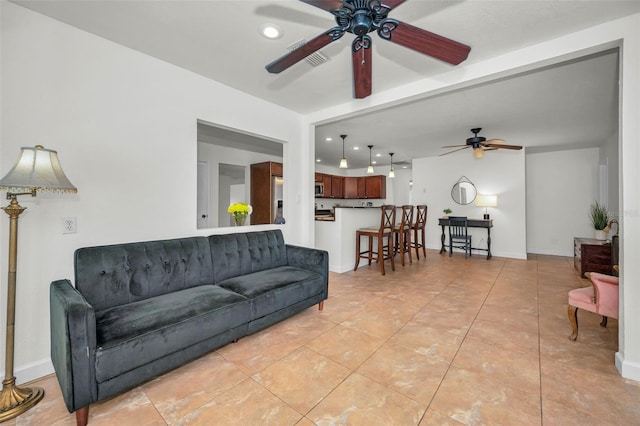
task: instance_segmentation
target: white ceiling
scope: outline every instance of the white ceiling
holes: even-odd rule
[[[32,1],[14,0],[17,4],[295,111],[305,114],[350,101],[352,97],[350,46],[353,36],[348,34],[320,51],[330,60],[314,68],[304,60],[278,75],[267,73],[263,66],[287,52],[288,46],[302,39],[310,39],[336,24],[329,13],[296,0],[251,1],[245,0],[223,1],[100,1]],[[357,154],[349,150],[350,167],[365,167],[368,163],[367,144],[374,144],[374,152],[385,153],[383,164],[388,164],[388,152],[395,152],[394,161],[441,154],[441,146],[464,143],[472,127],[483,127],[481,135],[534,149],[555,149],[572,146],[596,146],[611,136],[617,126],[617,53],[610,52],[559,66],[473,88],[317,127],[316,155],[326,164],[338,163],[342,149],[339,134],[346,133],[348,150],[356,144],[362,148]],[[504,1],[471,0],[463,1],[408,0],[389,13],[392,17],[469,45],[473,48],[462,66],[640,11],[640,1],[586,0]],[[451,70],[452,66],[383,40],[373,33],[373,92],[378,93]],[[259,35],[259,26],[268,22],[278,25],[285,33],[280,39],[268,40]],[[504,150],[486,155],[512,155]],[[326,135],[334,137],[332,143],[323,142]]]

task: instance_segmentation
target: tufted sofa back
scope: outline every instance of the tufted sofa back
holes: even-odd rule
[[[287,265],[286,247],[281,230],[264,231],[244,233],[217,235],[208,236],[211,251],[214,275],[214,280],[216,284],[226,279],[272,268]]]
[[[191,287],[213,283],[213,276],[209,244],[205,236],[158,241],[141,242],[83,248],[75,251],[75,279],[76,287],[93,307],[96,311],[137,301]]]

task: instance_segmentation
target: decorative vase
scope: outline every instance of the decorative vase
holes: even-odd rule
[[[606,240],[607,238],[607,232],[603,230],[595,230],[595,239],[600,240]]]
[[[245,223],[247,215],[234,215],[233,218],[236,226],[243,226]]]

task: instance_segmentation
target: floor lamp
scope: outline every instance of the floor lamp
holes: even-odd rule
[[[69,192],[78,192],[67,178],[61,168],[56,151],[45,149],[39,145],[34,147],[24,147],[17,162],[5,177],[0,180],[0,190],[7,191],[7,199],[11,201],[8,206],[2,208],[10,217],[7,302],[5,377],[2,383],[2,390],[0,394],[0,422],[6,421],[25,412],[37,404],[44,397],[44,390],[40,388],[19,387],[15,385],[14,366],[14,338],[16,283],[17,245],[18,220],[19,216],[26,208],[19,205],[17,195],[30,195],[34,198],[38,191]]]

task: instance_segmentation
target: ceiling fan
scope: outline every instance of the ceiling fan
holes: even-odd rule
[[[458,148],[451,151],[439,155],[442,156],[468,148],[473,148],[474,157],[479,158],[483,157],[485,151],[500,149],[520,150],[523,146],[515,145],[506,145],[502,139],[494,139],[486,140],[486,138],[478,135],[478,133],[483,129],[479,128],[474,128],[470,131],[475,135],[472,137],[467,139],[465,145],[457,145],[443,146],[443,148]]]
[[[352,54],[354,97],[358,99],[365,98],[371,94],[372,66],[372,57],[371,52],[372,40],[367,34],[376,30],[381,38],[454,65],[459,64],[467,58],[471,48],[468,46],[403,22],[387,17],[390,11],[406,0],[299,0],[303,2],[327,11],[334,15],[337,25],[312,39],[298,48],[273,61],[265,67],[270,73],[280,73],[318,50],[339,39],[347,32],[357,35],[352,44]]]

